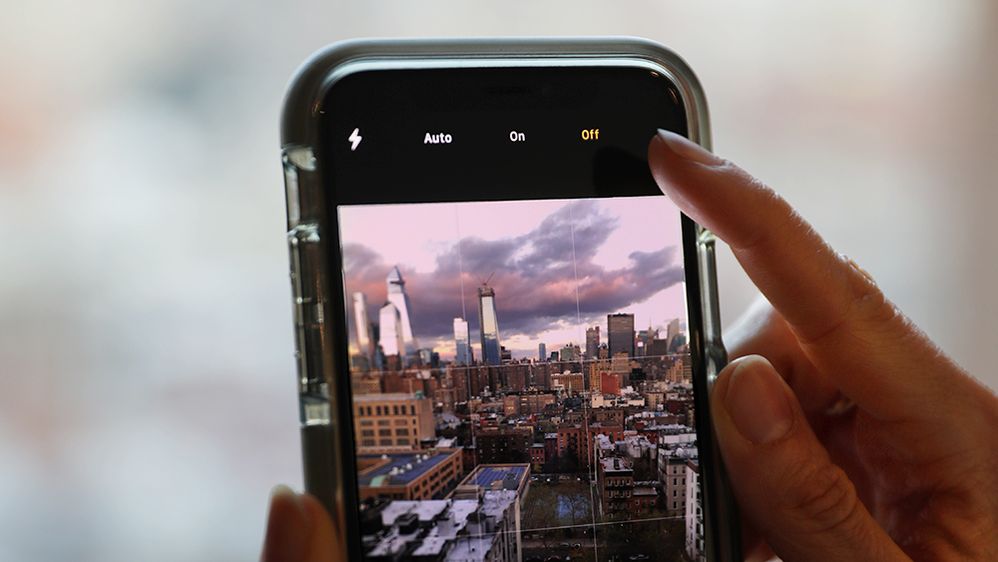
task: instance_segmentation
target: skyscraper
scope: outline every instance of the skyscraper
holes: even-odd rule
[[[467,321],[461,318],[453,318],[453,325],[456,351],[454,364],[459,365],[471,365],[471,353],[469,326]]]
[[[417,350],[418,346],[414,336],[410,318],[411,310],[411,305],[405,289],[405,282],[397,266],[394,266],[386,278],[387,290],[387,300],[395,306],[399,313],[401,334],[403,346],[398,353],[404,357]],[[386,349],[385,354],[390,355]]]
[[[560,361],[576,361],[580,359],[581,351],[578,345],[572,344],[570,344],[563,346],[560,351]]]
[[[400,355],[404,356],[405,352],[405,346],[403,337],[402,320],[398,308],[391,302],[386,302],[379,312],[379,322],[380,336],[379,343],[381,350],[385,357]]]
[[[666,339],[667,339],[669,348],[671,349],[675,340],[680,334],[679,318],[677,318],[669,322],[667,326],[667,332]]]
[[[635,353],[634,345],[635,341],[634,326],[634,315],[626,313],[608,314],[608,345],[610,358],[619,353],[627,353],[627,357],[633,357]]]
[[[600,330],[599,326],[594,326],[586,329],[586,344],[585,359],[596,359],[598,350],[600,343]]]
[[[370,359],[372,350],[371,345],[370,324],[367,311],[367,303],[365,295],[361,292],[355,292],[353,295],[353,308],[357,349],[358,353]]]
[[[649,323],[647,330],[642,330],[637,333],[637,347],[638,345],[637,354],[640,355],[650,355],[653,341],[657,338],[658,331]]]
[[[545,343],[539,343],[538,348],[538,361],[544,361],[548,360]]]
[[[484,283],[478,288],[479,304],[479,314],[482,355],[482,363],[490,365],[499,365],[501,360],[498,322],[495,304],[495,290]]]

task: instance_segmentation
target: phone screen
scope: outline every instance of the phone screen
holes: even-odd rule
[[[354,110],[330,122],[337,251],[333,257],[342,268],[342,308],[337,307],[349,389],[361,549],[366,560],[678,560],[702,556],[703,544],[687,273],[683,218],[675,205],[651,184],[643,151],[655,128],[682,125],[674,92],[661,84],[662,77],[610,69],[548,69],[542,80],[535,69],[495,71],[372,73],[337,92]]]

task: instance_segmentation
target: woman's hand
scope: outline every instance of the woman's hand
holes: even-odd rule
[[[746,552],[750,558],[778,555],[785,560],[924,560],[957,559],[998,560],[998,398],[951,361],[891,304],[865,272],[830,248],[784,200],[742,170],[674,134],[662,132],[651,141],[648,158],[656,181],[683,211],[725,241],[765,297],[727,336],[731,356],[737,358],[721,372],[712,391],[711,409],[721,451],[746,524]],[[266,561],[340,561],[345,551],[326,512],[316,499],[280,486],[274,491],[262,559]]]
[[[661,131],[650,143],[649,159],[654,178],[666,194],[688,215],[723,239],[767,300],[754,307],[727,338],[733,362],[721,372],[711,393],[711,411],[724,460],[747,527],[746,553],[751,557],[778,555],[785,560],[883,560],[998,559],[998,397],[957,366],[887,300],[868,274],[836,252],[778,195],[739,168],[675,134]]]

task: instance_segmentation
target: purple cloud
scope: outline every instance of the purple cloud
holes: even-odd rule
[[[579,312],[586,321],[599,320],[609,313],[622,311],[685,279],[680,255],[674,245],[650,252],[634,251],[629,254],[627,267],[609,269],[595,262],[595,257],[611,233],[620,226],[618,220],[601,209],[597,201],[578,201],[566,205],[547,217],[535,228],[521,236],[487,240],[477,237],[466,237],[437,256],[435,271],[415,272],[404,264],[387,263],[370,248],[358,243],[349,243],[344,246],[347,292],[362,291],[367,295],[372,319],[386,298],[385,278],[391,267],[398,265],[406,281],[406,287],[411,299],[413,329],[418,339],[452,338],[452,319],[462,313],[461,265],[464,271],[464,301],[473,338],[478,329],[477,288],[491,274],[490,286],[494,288],[501,331],[505,337],[515,334],[531,335],[553,327],[564,321],[575,322]]]

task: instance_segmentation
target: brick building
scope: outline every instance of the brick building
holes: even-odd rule
[[[353,400],[355,437],[359,453],[386,451],[384,452],[419,449],[420,441],[435,438],[435,426],[431,400],[418,394],[396,394],[367,394],[355,396]]]

